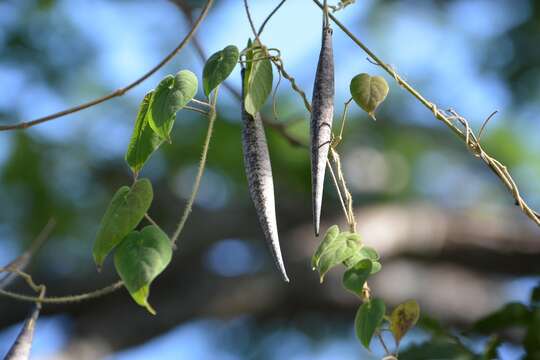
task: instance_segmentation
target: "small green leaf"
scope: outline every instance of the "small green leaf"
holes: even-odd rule
[[[368,278],[371,273],[372,267],[372,262],[368,259],[364,259],[356,264],[353,268],[349,269],[344,273],[343,278],[343,284],[345,288],[358,295],[362,294],[363,287]]]
[[[344,261],[344,265],[349,269],[355,266],[359,262],[365,259],[370,259],[373,263],[372,274],[380,271],[381,267],[380,263],[377,260],[380,258],[378,253],[372,248],[367,246],[362,246],[358,251],[353,254],[350,258]]]
[[[152,154],[162,143],[162,139],[150,128],[147,115],[150,102],[154,92],[152,91],[146,94],[140,105],[134,129],[125,157],[126,161],[134,173],[137,175]]]
[[[343,263],[357,254],[361,246],[361,241],[358,234],[347,232],[343,232],[339,233],[339,229],[335,224],[327,232],[324,239],[317,250],[312,259],[312,266],[319,271],[320,281],[322,282],[326,273],[333,267]]]
[[[350,87],[350,92],[355,102],[375,120],[375,111],[385,99],[389,91],[389,87],[385,79],[379,76],[370,77],[372,76],[364,73],[356,76],[351,80]]]
[[[330,244],[336,239],[340,232],[338,225],[334,225],[329,228],[328,229],[323,239],[323,240],[317,249],[312,258],[312,262],[311,263],[313,271],[317,269],[320,257],[326,247]]]
[[[383,301],[379,299],[373,299],[362,304],[357,312],[355,319],[355,329],[356,335],[364,347],[368,349],[372,338],[382,322],[385,314],[385,305]]]
[[[417,322],[419,318],[420,314],[420,309],[418,303],[414,300],[410,300],[406,302],[397,306],[392,312],[390,318],[390,328],[398,346],[401,340],[405,335]]]
[[[376,261],[380,259],[380,257],[376,250],[372,248],[367,246],[363,246],[359,251],[362,256],[371,260]]]
[[[153,194],[151,182],[147,179],[139,179],[130,188],[126,186],[121,187],[115,194],[110,203],[101,221],[100,227],[94,245],[93,254],[96,265],[101,268],[103,262],[110,251],[121,242],[123,238],[135,228],[142,219],[150,206],[153,198]]]
[[[176,113],[190,102],[197,92],[198,82],[197,78],[190,70],[182,70],[175,75],[177,76],[168,75],[159,83],[155,91],[154,95],[150,104],[151,114],[149,118],[149,123],[152,129],[163,139],[170,141],[170,134],[176,117]]]
[[[206,97],[220,84],[229,76],[234,69],[239,59],[239,49],[235,46],[231,45],[226,47],[222,50],[215,53],[207,60],[203,70],[203,86]]]
[[[271,61],[269,60],[267,52],[260,47],[251,49],[247,54],[247,65],[244,80],[244,101],[246,111],[254,117],[266,101],[272,90],[273,76],[273,71]]]
[[[371,273],[372,275],[378,272],[382,269],[382,266],[380,262],[376,261],[372,261],[372,268]]]
[[[172,257],[172,250],[171,243],[167,235],[156,226],[152,225],[146,227],[140,232],[134,231],[127,235],[116,249],[114,259],[115,266],[118,273],[136,303],[144,307],[155,316],[155,311],[148,302],[148,297],[151,283],[168,265]]]

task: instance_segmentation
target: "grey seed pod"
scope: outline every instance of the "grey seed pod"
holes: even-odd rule
[[[41,307],[41,303],[35,303],[34,308],[26,320],[15,342],[12,346],[9,351],[6,355],[4,359],[7,360],[28,360],[30,356],[30,352],[32,344],[35,326]]]
[[[311,143],[311,159],[312,193],[313,219],[316,237],[319,235],[320,227],[320,220],[326,164],[331,141],[333,116],[334,110],[334,66],[332,42],[332,29],[329,27],[323,27],[322,43],[313,91],[310,133]]]
[[[242,102],[242,118],[243,122],[242,139],[245,169],[251,198],[253,202],[268,246],[272,254],[273,260],[281,275],[285,282],[289,282],[286,272],[280,248],[275,209],[274,190],[272,172],[270,158],[264,129],[261,118],[259,113],[254,117],[247,113]],[[242,83],[244,83],[244,70],[242,70]]]

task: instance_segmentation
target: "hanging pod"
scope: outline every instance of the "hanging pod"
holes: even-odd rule
[[[243,122],[242,139],[245,169],[251,198],[254,204],[267,244],[269,247],[275,264],[285,281],[289,282],[286,272],[280,248],[275,209],[274,190],[271,165],[265,133],[260,114],[256,112],[255,116],[250,115],[246,110],[242,100],[242,118]],[[244,82],[244,75],[245,71],[243,68],[242,73],[242,85]],[[243,85],[243,92],[247,91]]]
[[[327,21],[325,21],[322,34],[322,43],[313,91],[311,121],[310,129],[311,147],[312,200],[315,235],[319,236],[320,220],[324,182],[327,158],[331,141],[332,129],[332,124],[334,109],[334,66],[332,42],[332,30],[329,26]]]

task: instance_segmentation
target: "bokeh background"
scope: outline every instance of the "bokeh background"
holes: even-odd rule
[[[80,305],[46,306],[38,323],[32,358],[38,359],[370,359],[382,354],[376,343],[370,356],[355,339],[352,321],[359,302],[340,287],[341,270],[333,271],[321,285],[308,262],[319,241],[312,235],[308,152],[289,143],[272,129],[267,129],[273,166],[281,240],[291,284],[283,284],[270,261],[246,187],[241,154],[239,104],[224,88],[219,99],[219,117],[201,190],[172,264],[153,285],[150,300],[159,313],[153,317],[134,304],[125,290]],[[347,98],[350,78],[361,72],[386,76],[392,89],[375,122],[353,105],[342,149],[344,171],[353,193],[361,237],[382,254],[383,270],[373,278],[372,290],[392,306],[411,298],[418,300],[424,312],[458,334],[475,320],[510,301],[527,301],[540,271],[540,231],[514,206],[512,197],[486,167],[469,153],[462,142],[367,58],[341,31],[335,30],[337,119]],[[512,170],[523,194],[533,208],[540,208],[540,4],[537,0],[477,0],[415,1],[361,0],[336,15],[404,77],[442,108],[455,108],[476,130],[493,110],[500,110],[482,136],[482,144]],[[186,68],[201,75],[202,63],[192,44],[165,67],[131,92],[101,105],[24,131],[0,132],[0,264],[6,264],[24,250],[52,216],[58,225],[29,268],[36,281],[47,283],[49,295],[80,293],[106,285],[116,278],[111,261],[99,275],[91,258],[92,243],[102,214],[117,187],[130,183],[130,172],[123,159],[140,99],[167,74]],[[189,6],[196,16],[204,1],[48,0],[0,0],[0,124],[7,124],[32,119],[105,94],[131,82],[160,61],[189,31]],[[154,183],[155,199],[149,214],[171,233],[189,196],[206,127],[206,118],[180,111],[173,132],[173,142],[154,155],[142,173]],[[320,44],[321,13],[311,1],[289,0],[270,22],[261,38],[268,46],[280,49],[286,68],[310,95]],[[197,35],[207,55],[231,43],[243,49],[250,34],[241,0],[218,0]],[[308,117],[299,98],[283,80],[276,96],[277,121],[289,124],[290,133],[307,141]],[[0,355],[8,349],[31,305],[0,298]],[[323,213],[323,227],[343,222],[335,192],[328,182]],[[503,360],[523,357],[519,333],[506,335],[499,354]],[[250,1],[255,22],[259,25],[278,1]],[[403,348],[428,340],[428,332],[419,327],[404,341]],[[463,341],[480,352],[488,337],[478,336]],[[238,68],[229,79],[232,87],[240,88]],[[23,284],[15,283],[12,290],[28,292]],[[271,103],[267,104],[263,114],[272,119]]]

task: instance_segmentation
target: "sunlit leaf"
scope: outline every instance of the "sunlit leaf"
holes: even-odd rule
[[[374,119],[375,119],[375,111],[385,99],[389,91],[388,85],[385,79],[379,76],[374,76],[372,77],[368,74],[363,73],[356,76],[351,80],[350,87],[350,93],[356,103]]]
[[[262,48],[258,47],[247,53],[247,64],[244,81],[244,101],[246,111],[253,116],[257,113],[264,104],[272,91],[273,75],[273,71],[271,61],[268,59],[267,54]]]
[[[175,75],[177,76],[168,75],[159,83],[152,98],[150,105],[151,116],[149,118],[149,123],[152,129],[163,139],[170,140],[170,134],[176,117],[176,113],[191,101],[197,92],[198,82],[197,78],[190,70],[182,70]]]
[[[172,250],[171,243],[167,235],[156,226],[151,225],[146,227],[140,232],[134,231],[127,235],[118,246],[115,251],[114,261],[116,269],[135,302],[144,307],[151,313],[155,315],[155,311],[148,302],[148,298],[152,281],[166,268],[170,261],[172,256]]]
[[[386,307],[383,301],[379,299],[373,299],[362,304],[358,310],[355,319],[355,330],[357,337],[365,348],[369,348],[370,343],[373,336],[383,321]]]
[[[323,281],[326,273],[333,267],[356,255],[361,247],[361,241],[358,234],[347,232],[340,232],[336,224],[327,231],[324,238],[312,259],[312,267],[318,270],[321,282]]]
[[[414,300],[410,300],[406,302],[397,306],[392,312],[390,318],[390,328],[395,339],[397,344],[399,344],[401,340],[405,335],[417,322],[419,318],[420,313],[420,309],[418,303]]]
[[[163,141],[150,127],[148,121],[148,110],[150,102],[154,92],[152,91],[146,94],[140,105],[132,136],[125,157],[126,161],[134,173],[137,174],[141,170],[145,163],[156,149],[161,145]]]
[[[207,60],[203,70],[203,87],[206,96],[227,78],[235,68],[239,58],[239,49],[235,46],[231,45],[226,47],[222,50],[215,53]]]
[[[151,182],[147,179],[139,179],[130,188],[126,186],[121,187],[115,194],[110,203],[101,221],[100,227],[94,245],[93,254],[96,265],[100,268],[104,260],[111,250],[120,243],[121,240],[137,226],[144,216],[151,204],[153,197],[153,192]]]

